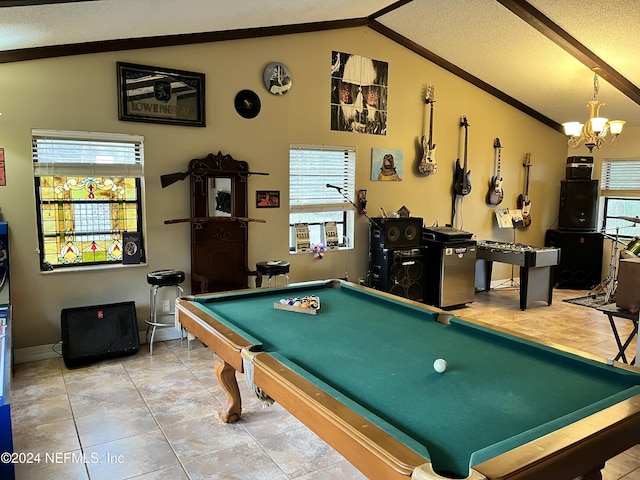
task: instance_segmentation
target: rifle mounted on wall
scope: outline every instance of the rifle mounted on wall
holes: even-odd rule
[[[246,162],[239,162],[234,160],[228,155],[222,155],[219,151],[217,155],[210,154],[203,159],[195,159],[190,161],[187,171],[163,175],[160,177],[162,189],[178,181],[182,181],[191,175],[198,177],[209,175],[269,175],[269,173],[257,172],[252,172],[241,168],[235,169],[223,168],[229,166],[233,167],[237,165],[240,167],[246,166]],[[214,168],[209,165],[213,165],[219,168]]]

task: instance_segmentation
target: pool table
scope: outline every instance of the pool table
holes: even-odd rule
[[[339,280],[325,280],[275,287],[182,297],[175,302],[178,322],[215,352],[215,373],[228,397],[219,417],[226,422],[236,422],[241,416],[241,400],[235,372],[244,372],[258,394],[276,401],[336,449],[369,478],[385,480],[451,478],[557,480],[579,478],[599,479],[606,460],[640,442],[640,370],[521,336],[477,321],[471,321],[423,304]],[[273,308],[279,300],[311,295],[320,297],[320,312],[310,315]],[[434,371],[433,362],[440,357],[446,360],[449,368],[441,374]]]

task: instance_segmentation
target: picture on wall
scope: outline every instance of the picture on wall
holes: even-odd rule
[[[280,191],[261,191],[256,191],[256,208],[279,208],[280,204]]]
[[[379,135],[386,135],[387,124],[388,74],[388,63],[348,53],[332,51],[331,68],[331,130],[346,131]]]
[[[118,120],[169,124],[202,127],[206,127],[205,116],[205,74],[179,70],[117,62],[118,82]]]
[[[404,154],[402,149],[372,148],[371,169],[371,180],[386,181],[398,181],[402,180]]]

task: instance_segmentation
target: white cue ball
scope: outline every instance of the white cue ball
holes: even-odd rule
[[[441,373],[445,372],[446,371],[448,366],[447,362],[444,359],[440,358],[434,361],[433,367],[436,372]]]

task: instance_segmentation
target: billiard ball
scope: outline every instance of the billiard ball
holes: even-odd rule
[[[444,359],[440,358],[434,361],[433,367],[436,372],[441,373],[445,372],[447,369],[447,363]]]

